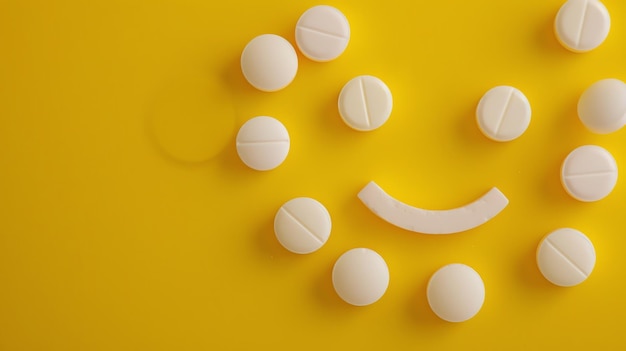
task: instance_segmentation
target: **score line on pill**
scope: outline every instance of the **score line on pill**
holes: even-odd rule
[[[569,287],[577,285],[585,281],[592,272],[596,261],[596,255],[594,247],[589,238],[579,231],[571,228],[561,228],[552,232],[542,239],[537,249],[536,258],[539,270],[546,279],[557,286]]]
[[[598,0],[569,0],[562,5],[556,16],[554,24],[554,28],[557,39],[568,50],[579,53],[590,51],[594,49],[604,42],[609,33],[610,27],[610,16],[606,7]]]
[[[354,78],[345,84],[340,93],[338,101],[338,106],[340,115],[344,122],[350,127],[358,131],[371,131],[376,129],[383,125],[389,118],[393,107],[393,101],[391,92],[385,83],[377,77],[366,75],[362,75]]]
[[[563,186],[567,193],[577,200],[585,202],[593,202],[603,199],[611,193],[617,183],[618,173],[617,163],[612,155],[608,150],[596,145],[584,145],[573,150],[565,159],[561,168],[561,181]]]
[[[316,251],[326,243],[330,235],[332,224],[330,215],[327,209],[317,200],[307,197],[300,197],[290,200],[282,205],[275,216],[274,225],[274,230],[276,237],[282,246],[293,253],[302,254],[307,254]]]
[[[296,24],[296,44],[302,53],[308,58],[314,61],[325,62],[333,60],[342,54],[345,50],[348,44],[350,37],[350,27],[347,19],[343,13],[337,9],[333,7],[325,5],[319,5],[311,8],[304,12]]]
[[[260,171],[265,171],[273,169],[279,166],[287,157],[290,147],[290,138],[287,130],[283,124],[278,120],[272,117],[266,116],[258,116],[249,120],[240,128],[236,138],[236,146],[237,152],[242,162],[252,169]]]
[[[523,134],[528,128],[531,118],[531,109],[529,101],[521,91],[511,86],[497,86],[486,92],[480,100],[476,110],[476,117],[479,128],[485,136],[494,141],[503,142],[514,140]]]
[[[508,199],[495,187],[473,202],[461,207],[447,210],[429,210],[410,206],[388,195],[382,188],[372,181],[365,186],[358,194],[359,199],[375,214],[392,225],[414,232],[426,234],[451,234],[466,231],[482,225],[500,213],[509,203]]]

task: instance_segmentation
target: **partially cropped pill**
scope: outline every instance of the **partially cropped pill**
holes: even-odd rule
[[[340,93],[338,101],[339,112],[341,117],[346,124],[352,128],[359,131],[370,131],[378,128],[384,124],[390,116],[392,110],[393,102],[391,91],[383,81],[376,77],[367,75],[363,75],[354,78],[344,85]]]
[[[341,299],[350,304],[357,306],[362,306],[369,305],[377,301],[383,296],[387,289],[389,282],[389,272],[387,264],[381,256],[376,252],[370,249],[364,248],[356,248],[348,251],[339,257],[334,266],[332,273],[332,280],[334,288]]]
[[[484,135],[490,139],[501,142],[510,141],[516,139],[524,133],[528,127],[531,119],[531,109],[529,101],[521,91],[513,87],[507,86],[497,86],[486,92],[480,100],[476,110],[476,117],[479,128]]]
[[[309,9],[301,16],[296,25],[296,43],[301,52],[308,58],[314,61],[323,62],[334,60],[343,53],[347,46],[350,38],[350,27],[347,19],[343,13],[337,9],[333,7],[325,5],[319,5]]]
[[[247,44],[242,53],[241,58],[241,66],[242,72],[247,81],[254,87],[262,91],[271,92],[283,89],[292,82],[296,75],[298,67],[298,61],[296,52],[292,45],[285,39],[277,35],[271,34],[264,34],[254,38]]]
[[[279,166],[286,158],[288,154],[290,146],[290,140],[288,132],[284,125],[275,118],[266,116],[259,116],[248,120],[239,130],[236,140],[236,146],[238,154],[243,163],[254,170],[265,171],[273,169]]]
[[[592,243],[584,234],[577,230],[569,228],[562,228],[552,232],[542,239],[537,249],[536,258],[539,270],[546,279],[552,283],[559,286],[568,287],[577,285],[585,281],[592,272],[594,268],[596,259],[596,255],[594,247]]]
[[[564,47],[573,52],[586,52],[594,49],[604,42],[610,30],[610,16],[606,7],[598,0],[569,0],[563,4],[556,16],[554,26],[555,33],[558,40]]]
[[[482,307],[485,299],[485,289],[483,281],[479,274],[472,268],[464,264],[457,263],[444,266],[435,272],[431,277],[428,283],[427,290],[427,296],[428,302],[433,312],[442,319],[449,322],[462,322],[470,319],[476,315]]]
[[[276,237],[282,246],[293,253],[306,254],[316,251],[326,243],[331,233],[331,218],[328,211],[321,203],[314,199],[307,197],[300,197],[290,200],[282,205],[275,216],[274,223],[274,230]]]
[[[581,96],[578,102],[578,115],[580,120],[590,131],[600,134],[607,134],[618,130],[626,124],[626,85],[623,81],[616,79],[604,79],[596,82],[587,88]]]
[[[593,145],[586,145],[577,148],[570,153],[563,162],[561,169],[561,180],[565,190],[575,199],[585,202],[591,202],[601,200],[610,194],[614,188],[616,184],[618,176],[618,170],[616,161],[609,151],[599,146]]]

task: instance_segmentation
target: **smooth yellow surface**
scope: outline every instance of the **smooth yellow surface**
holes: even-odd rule
[[[343,11],[351,23],[352,37],[345,54],[331,63],[315,63],[300,56],[300,68],[294,83],[278,93],[262,93],[246,84],[238,65],[241,50],[256,34],[277,33],[294,43],[294,28],[299,15],[318,1],[110,0],[0,0],[0,350],[409,350],[554,350],[577,349],[617,350],[626,348],[623,317],[626,313],[626,247],[625,182],[621,176],[612,195],[597,203],[580,203],[567,196],[559,181],[559,165],[571,149],[589,142],[611,150],[620,167],[626,169],[625,129],[605,136],[590,134],[576,118],[577,99],[587,86],[602,78],[626,78],[626,1],[605,0],[613,20],[607,41],[592,53],[572,54],[559,45],[552,31],[553,20],[562,2],[558,0],[390,1],[336,0],[328,3]],[[420,235],[397,229],[375,217],[357,200],[356,193],[371,179],[400,200],[419,207],[442,209],[466,204],[495,185],[509,197],[511,203],[495,220],[469,232],[445,236]],[[588,280],[574,288],[555,288],[540,275],[533,255],[542,236],[562,226],[581,230],[595,243],[597,266]],[[467,263],[480,273],[486,285],[486,301],[478,316],[462,324],[443,323],[429,309],[425,296],[428,277],[444,264]],[[390,288],[380,301],[368,307],[352,307],[339,299],[330,285],[332,265],[343,252],[355,247],[369,247],[383,255],[391,270]],[[292,255],[279,245],[272,232],[273,216],[282,203],[296,196],[312,196],[328,206],[335,227],[325,247],[310,255]],[[506,144],[489,141],[477,129],[473,112],[483,92],[498,84],[514,85],[526,94],[534,110],[530,127],[522,137]],[[394,110],[388,123],[370,134],[352,131],[340,120],[336,105],[342,84],[360,73],[378,76],[388,84],[394,96]],[[255,115],[271,115],[283,121],[292,136],[291,152],[283,165],[269,173],[246,169],[235,153],[234,137],[238,127]]]

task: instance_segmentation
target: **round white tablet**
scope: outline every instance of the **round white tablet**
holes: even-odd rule
[[[391,114],[393,103],[391,92],[385,83],[377,77],[367,75],[363,75],[354,78],[345,84],[340,93],[338,101],[339,111],[340,115],[346,124],[352,128],[359,131],[370,131],[378,128],[386,122]]]
[[[618,130],[626,124],[626,84],[620,80],[616,79],[604,79],[594,83],[584,91],[579,100],[578,105],[578,115],[581,121],[590,131],[600,134],[607,134]]]
[[[299,19],[296,26],[296,43],[301,52],[307,57],[312,60],[320,62],[330,61],[341,55],[347,47],[350,36],[350,27],[347,19],[342,12],[333,7],[325,5],[320,5],[308,9]]]
[[[365,248],[356,248],[348,251],[339,257],[334,266],[332,274],[332,280],[334,288],[338,295],[345,301],[350,304],[357,306],[362,306],[372,304],[381,298],[387,289],[389,282],[389,273],[387,265],[383,258],[373,250]]]
[[[501,142],[510,141],[519,137],[525,132],[529,125],[531,117],[531,109],[529,101],[523,93],[514,87],[506,86],[498,86],[487,91],[481,99],[476,110],[476,117],[479,128],[485,136],[492,140]]]
[[[555,33],[558,40],[564,47],[573,52],[586,52],[594,49],[604,42],[610,30],[610,16],[606,7],[598,0],[570,0],[563,4],[556,16],[554,26]]]
[[[331,218],[327,210],[321,203],[314,199],[306,197],[299,197],[291,200],[283,204],[276,214],[274,221],[274,229],[276,237],[283,247],[294,253],[303,254],[307,254],[316,251],[325,244],[328,239],[331,232]]]
[[[536,258],[539,269],[545,278],[552,283],[559,286],[569,287],[577,285],[583,282],[592,272],[595,265],[596,255],[594,247],[591,241],[582,233],[574,229],[568,228],[563,228],[554,231],[543,238],[538,247]]]
[[[275,118],[264,116],[259,116],[248,120],[240,129],[237,135],[236,142],[236,146],[239,157],[246,165],[255,170],[264,171],[273,169],[279,166],[286,158],[288,154],[290,146],[290,139],[287,130],[283,124]]]
[[[599,201],[611,193],[616,184],[618,175],[617,163],[609,151],[599,146],[593,145],[586,145],[577,148],[570,153],[563,162],[561,170],[561,180],[565,189],[573,198],[585,202]]]
[[[243,75],[251,85],[260,90],[270,92],[276,91],[284,88],[292,82],[297,72],[298,66],[297,55],[292,45],[285,39],[277,35],[271,34],[265,34],[256,37],[249,42],[244,49],[241,56],[241,67]]]
[[[455,263],[447,265],[441,268],[433,274],[428,283],[427,290],[427,298],[430,306],[434,313],[440,318],[449,322],[463,322],[475,316],[480,310],[484,302],[485,296],[485,289],[483,281],[479,274],[473,269],[467,265]]]

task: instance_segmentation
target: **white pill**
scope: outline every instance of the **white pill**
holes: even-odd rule
[[[561,170],[561,180],[566,192],[576,199],[585,202],[591,202],[600,200],[609,195],[612,191],[616,184],[618,175],[617,163],[609,151],[599,146],[593,145],[586,145],[577,148],[570,153],[563,162]]]
[[[596,257],[595,249],[591,241],[582,233],[574,229],[568,228],[562,228],[556,230],[544,237],[538,247],[536,258],[539,269],[544,277],[553,284],[560,286],[568,287],[577,285],[583,282],[592,272],[595,265]]]
[[[271,34],[265,34],[256,37],[249,42],[244,49],[241,56],[241,67],[243,75],[251,85],[260,90],[270,92],[276,91],[284,88],[292,82],[297,72],[298,66],[297,55],[292,45],[285,39],[277,35]]]
[[[383,258],[373,250],[365,248],[356,248],[348,251],[339,257],[334,266],[332,274],[332,280],[334,288],[338,295],[345,301],[350,304],[357,306],[363,306],[371,304],[377,301],[383,296],[387,289],[389,282],[389,273],[387,265]]]
[[[514,87],[506,86],[498,86],[487,91],[481,99],[476,110],[476,117],[479,128],[485,136],[492,140],[501,142],[510,141],[519,137],[525,132],[529,125],[531,117],[531,109],[529,101],[523,93]]]
[[[305,56],[314,61],[323,62],[331,61],[341,55],[347,47],[350,36],[350,27],[347,19],[342,12],[333,7],[325,5],[320,5],[308,9],[299,19],[296,26],[296,43],[300,50]]]
[[[307,254],[315,251],[322,247],[328,239],[331,231],[331,218],[327,210],[321,203],[314,199],[306,197],[299,197],[291,200],[283,204],[276,214],[274,221],[274,229],[276,237],[283,247],[294,253],[303,254]]]
[[[620,80],[616,79],[604,79],[594,83],[584,91],[579,100],[578,105],[578,115],[580,120],[590,131],[600,134],[607,134],[618,130],[626,124],[626,84]]]
[[[555,33],[558,40],[564,47],[573,52],[586,52],[594,49],[604,42],[610,30],[610,16],[606,7],[599,0],[570,0],[563,4],[556,16],[554,26]]]
[[[246,165],[255,170],[264,171],[273,169],[279,166],[286,158],[288,154],[290,146],[290,139],[287,130],[283,124],[275,118],[264,116],[259,116],[248,120],[240,129],[237,135],[236,142],[236,146],[239,157]]]
[[[438,317],[449,322],[463,322],[475,316],[481,309],[485,299],[485,289],[483,281],[479,274],[473,269],[467,265],[455,263],[447,265],[441,268],[433,274],[428,283],[427,290],[427,299],[432,310]]]
[[[378,78],[373,76],[363,75],[354,78],[344,85],[340,93],[338,102],[340,115],[346,124],[352,128],[359,131],[370,131],[378,128],[384,124],[388,119],[392,111],[393,101],[391,93],[386,84]]]

